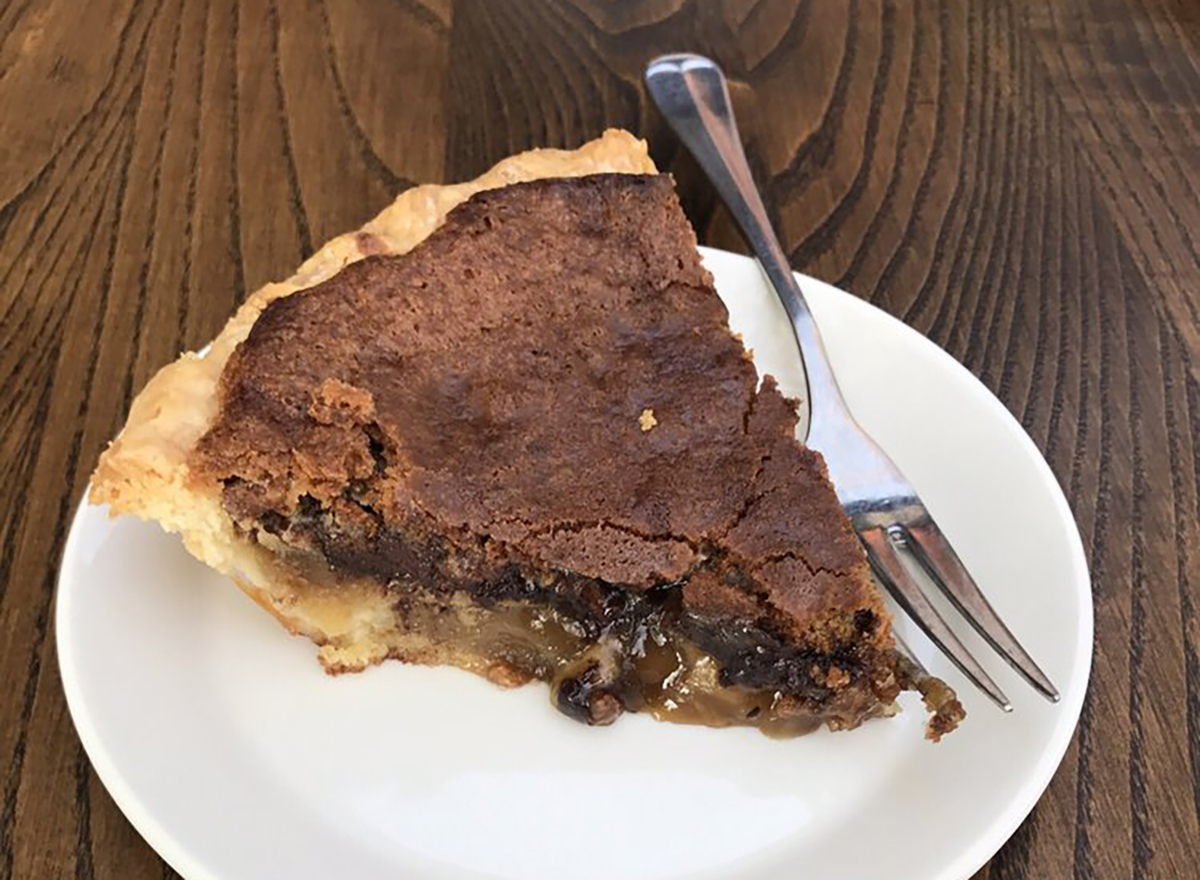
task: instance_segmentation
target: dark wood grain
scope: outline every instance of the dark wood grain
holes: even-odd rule
[[[726,67],[755,169],[796,268],[835,282],[897,315],[942,345],[994,390],[1028,430],[1064,486],[1084,537],[1095,582],[1096,663],[1078,734],[1045,797],[980,876],[998,878],[1196,878],[1200,837],[1200,19],[1200,7],[1182,0],[791,0],[519,2],[515,0],[11,0],[0,8],[0,674],[0,879],[174,877],[120,815],[90,768],[65,711],[51,628],[55,573],[70,515],[103,443],[118,429],[132,397],[159,365],[209,339],[248,290],[285,274],[320,242],[364,221],[412,182],[464,179],[519,148],[577,143],[614,124],[647,136],[660,165],[676,173],[688,212],[707,243],[741,250],[733,225],[648,104],[638,78],[647,58],[680,48],[709,53]]]

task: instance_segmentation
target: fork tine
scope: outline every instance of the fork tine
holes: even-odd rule
[[[1053,702],[1060,700],[1058,691],[1003,622],[978,587],[949,542],[931,517],[927,515],[918,524],[906,526],[913,554],[930,577],[951,600],[960,612],[1001,656],[1037,690]]]
[[[879,525],[859,530],[859,535],[867,549],[868,555],[882,582],[897,601],[929,637],[971,681],[1005,712],[1012,712],[1012,706],[1007,697],[954,634],[935,607],[931,604],[920,586],[905,567],[889,532]]]

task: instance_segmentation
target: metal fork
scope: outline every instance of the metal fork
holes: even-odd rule
[[[701,165],[741,228],[790,319],[805,368],[807,387],[801,414],[805,442],[823,454],[840,501],[864,545],[875,575],[900,605],[961,671],[1005,712],[1013,710],[1008,698],[952,631],[925,592],[914,572],[921,571],[944,592],[962,615],[1036,690],[1055,702],[1060,695],[992,608],[912,487],[889,457],[856,422],[846,405],[829,362],[817,326],[771,225],[745,159],[722,70],[707,57],[676,53],[652,60],[645,73],[647,88],[666,120]]]

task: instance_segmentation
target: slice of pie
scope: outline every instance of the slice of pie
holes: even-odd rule
[[[821,457],[795,440],[796,411],[768,375],[760,382],[701,261],[669,177],[656,174],[642,142],[614,130],[576,151],[534,151],[510,158],[470,184],[410,189],[362,231],[328,243],[290,279],[254,293],[203,355],[189,354],[162,370],[136,399],[124,431],[100,459],[90,499],[178,532],[192,554],[228,575],[290,630],[313,639],[328,672],[356,671],[386,659],[463,667],[504,686],[546,680],[558,709],[589,724],[609,723],[624,711],[646,711],[663,720],[755,725],[772,734],[848,728],[894,711],[900,690],[919,689],[931,714],[928,733],[936,739],[964,716],[948,687],[922,675],[898,654],[865,558],[830,485]]]

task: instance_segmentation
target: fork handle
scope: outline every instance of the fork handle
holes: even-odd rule
[[[815,424],[834,424],[848,414],[813,317],[772,226],[746,161],[723,73],[714,61],[696,54],[669,54],[652,60],[644,77],[650,94],[673,130],[697,160],[742,229],[767,278],[786,308],[798,346],[807,384],[802,407],[802,436],[809,438]]]

